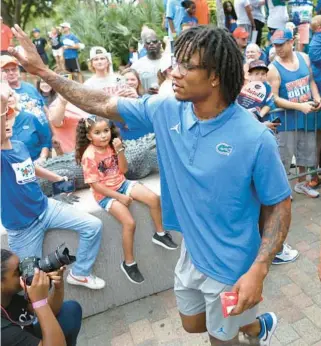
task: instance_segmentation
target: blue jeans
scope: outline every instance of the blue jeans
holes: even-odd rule
[[[77,337],[79,333],[81,327],[82,317],[82,309],[79,303],[75,301],[65,301],[62,306],[56,318],[65,336],[67,346],[76,346]],[[42,338],[41,328],[38,322],[34,326],[34,332],[37,337]]]
[[[72,270],[73,274],[79,276],[89,276],[99,251],[102,234],[102,222],[97,218],[89,214],[79,211],[75,208],[53,199],[48,199],[48,207],[29,227],[19,230],[7,230],[8,234],[8,243],[11,250],[21,259],[30,256],[42,257],[42,248],[45,234],[48,229],[59,229],[72,230],[79,233],[79,244],[76,256],[77,260],[74,264]]]

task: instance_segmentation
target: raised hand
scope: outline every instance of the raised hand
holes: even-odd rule
[[[123,148],[123,146],[122,142],[120,138],[114,138],[112,142],[114,148],[116,152],[122,148]]]
[[[0,82],[0,92],[1,102],[6,103],[7,103],[10,93],[12,93],[12,89],[9,87],[8,83],[4,82]]]
[[[32,74],[37,75],[42,71],[47,69],[37,51],[35,46],[30,39],[26,33],[16,24],[11,30],[14,35],[18,40],[21,46],[23,47],[24,53],[19,52],[13,47],[8,48],[9,53],[16,57],[24,68],[25,70]]]

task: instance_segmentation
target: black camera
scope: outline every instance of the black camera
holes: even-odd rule
[[[34,269],[37,268],[47,273],[57,270],[62,266],[71,264],[76,261],[76,257],[69,254],[69,249],[62,244],[56,250],[45,257],[45,258],[41,259],[34,256],[25,258],[20,262],[19,267],[20,274],[23,278],[27,285],[30,286],[32,282],[34,274]]]

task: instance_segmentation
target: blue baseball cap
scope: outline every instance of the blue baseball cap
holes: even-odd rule
[[[40,33],[40,29],[36,28],[35,27],[32,31],[32,32],[36,32]]]
[[[293,39],[293,34],[291,30],[287,29],[279,29],[275,31],[271,38],[272,45],[273,44],[281,44],[285,43],[285,42]]]

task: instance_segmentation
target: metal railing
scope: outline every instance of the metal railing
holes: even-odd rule
[[[293,110],[287,110],[278,108],[270,112],[268,116],[268,120],[272,121],[280,117],[281,124],[278,128],[276,135],[278,142],[282,161],[289,175],[288,179],[292,180],[309,175],[314,176],[321,172],[321,111],[306,114]],[[288,160],[291,160],[290,166]],[[313,160],[313,156],[315,156],[314,162]],[[295,161],[292,160],[294,156]]]

